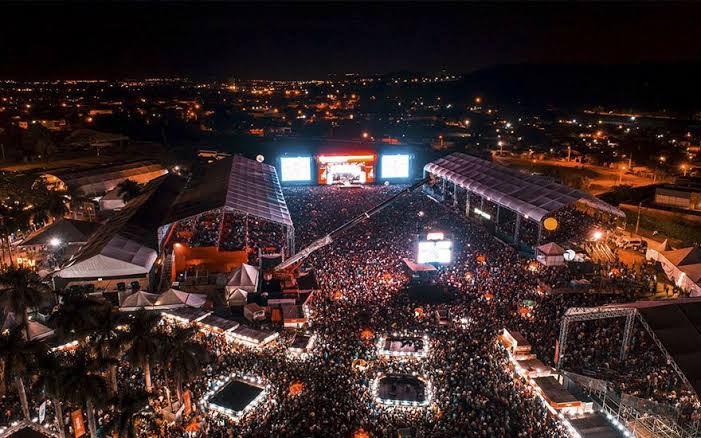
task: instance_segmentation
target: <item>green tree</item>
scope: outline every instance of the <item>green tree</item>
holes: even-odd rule
[[[157,359],[161,350],[158,338],[156,335],[156,328],[160,322],[160,315],[156,313],[144,311],[143,309],[136,312],[130,322],[130,327],[121,337],[127,346],[126,357],[131,364],[140,367],[144,374],[145,384],[145,390],[150,393],[152,389],[151,376],[150,370],[153,361]]]
[[[26,420],[30,420],[29,408],[24,383],[24,377],[31,374],[36,368],[38,358],[46,354],[46,344],[38,342],[25,340],[23,332],[18,328],[10,330],[8,334],[0,335],[0,361],[2,361],[2,379],[5,386],[8,381],[13,380],[20,399],[23,414]]]
[[[190,327],[187,328],[177,327],[171,331],[164,334],[162,342],[162,354],[164,370],[172,369],[175,379],[175,387],[178,401],[182,402],[183,385],[184,381],[191,381],[201,374],[203,364],[207,362],[208,354],[206,347],[194,339],[195,329]]]
[[[136,182],[130,179],[126,179],[117,185],[117,191],[118,195],[122,197],[126,203],[127,202],[137,197],[141,192],[141,186]]]
[[[20,317],[20,326],[25,332],[27,340],[30,340],[29,325],[29,308],[38,308],[51,293],[49,287],[41,282],[37,274],[32,271],[22,268],[10,268],[0,275],[0,302],[4,302],[14,314]]]
[[[125,322],[125,317],[121,313],[111,310],[99,320],[97,325],[91,335],[91,340],[90,347],[94,356],[108,365],[110,377],[110,385],[113,393],[118,393],[117,370],[118,364],[123,352],[123,346],[116,328]]]
[[[133,419],[148,403],[148,394],[142,390],[131,390],[120,393],[109,402],[114,406],[114,415],[111,422],[107,426],[107,430],[112,432],[123,438],[136,438],[138,435],[135,429]]]
[[[81,338],[94,332],[100,326],[101,322],[111,311],[110,305],[96,298],[74,293],[63,293],[61,296],[61,303],[57,310],[50,317],[51,321],[57,328],[60,335],[67,338]]]
[[[102,375],[103,369],[96,365],[84,351],[78,350],[71,359],[65,372],[64,381],[67,400],[81,406],[85,405],[89,431],[92,438],[96,437],[97,431],[94,410],[96,406],[100,407],[105,405],[107,401],[105,395],[108,391],[108,386],[106,381]]]
[[[36,123],[30,125],[23,137],[23,141],[26,150],[31,151],[32,155],[36,155],[47,160],[52,155],[58,150],[52,138],[50,130],[40,124]]]
[[[16,206],[0,204],[0,245],[4,243],[10,260],[9,263],[10,266],[15,266],[15,261],[12,254],[11,241],[11,236],[16,233],[26,231],[29,227],[30,217],[26,210],[23,209]]]

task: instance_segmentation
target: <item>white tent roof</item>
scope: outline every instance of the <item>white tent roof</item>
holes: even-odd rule
[[[120,303],[120,308],[134,308],[153,307],[159,295],[150,293],[143,291],[139,291],[130,295],[123,299],[121,305]]]
[[[248,292],[240,288],[237,288],[229,291],[227,298],[227,302],[230,304],[234,303],[239,304],[246,304]]]
[[[54,334],[54,330],[36,321],[29,320],[28,324],[30,340],[40,340],[48,337]]]
[[[174,289],[171,288],[159,296],[155,302],[155,306],[161,308],[170,308],[186,306],[201,308],[206,302],[206,295],[189,293]]]
[[[424,170],[445,179],[498,204],[540,222],[550,213],[580,201],[592,207],[620,217],[626,217],[622,211],[590,195],[562,184],[557,183],[553,179],[537,175],[528,175],[511,168],[462,153],[457,152],[427,164]]]
[[[242,289],[248,292],[255,292],[258,282],[258,278],[259,272],[255,267],[244,263],[239,267],[234,270],[226,285],[227,291],[231,291],[234,289]]]
[[[542,245],[536,249],[547,256],[552,256],[563,255],[565,251],[561,246],[554,242],[550,242]]]

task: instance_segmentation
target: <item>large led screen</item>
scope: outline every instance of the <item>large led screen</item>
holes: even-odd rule
[[[363,184],[375,182],[375,154],[369,154],[367,155],[322,155],[318,157],[318,184]]]
[[[409,178],[410,155],[398,154],[396,155],[382,155],[381,160],[381,177],[384,179],[390,179]]]
[[[452,241],[446,240],[441,240],[437,241],[420,241],[418,245],[417,263],[434,263],[447,264],[451,263],[452,257]]]
[[[296,182],[311,181],[311,158],[307,156],[305,157],[281,157],[281,182]]]

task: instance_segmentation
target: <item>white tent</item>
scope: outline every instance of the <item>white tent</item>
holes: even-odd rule
[[[248,291],[238,288],[228,293],[227,297],[227,301],[228,305],[233,306],[245,306],[247,303],[247,299]]]
[[[54,330],[36,321],[29,320],[28,325],[30,340],[41,340],[51,336],[54,334]]]
[[[153,307],[159,295],[150,293],[143,291],[139,291],[127,296],[121,300],[120,306],[120,310],[125,311],[137,310],[143,308],[149,308]]]
[[[538,246],[536,250],[536,257],[537,261],[546,266],[560,266],[565,264],[564,255],[565,252],[563,248],[556,243],[552,242]]]
[[[691,297],[701,296],[701,247],[690,247],[681,249],[666,251],[658,251],[649,249],[646,254],[646,258],[660,262],[663,269],[669,279],[674,282],[676,286],[688,293]]]
[[[228,296],[237,289],[242,289],[248,292],[255,292],[257,288],[259,272],[255,267],[244,263],[233,271],[229,279],[225,288]]]
[[[155,306],[161,309],[169,309],[188,306],[198,308],[203,306],[206,301],[206,295],[189,293],[177,290],[172,288],[158,296],[157,300],[155,302]]]

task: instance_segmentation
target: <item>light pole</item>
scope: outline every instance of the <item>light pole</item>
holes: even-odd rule
[[[620,169],[619,174],[618,185],[621,185],[622,183],[623,172],[625,171],[626,167],[627,166],[621,166]]]

